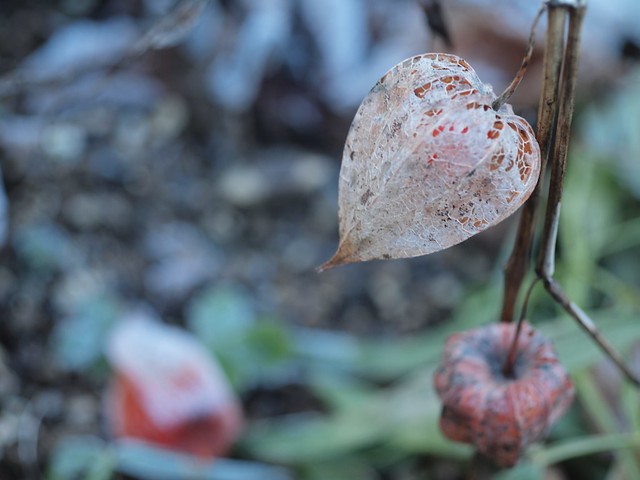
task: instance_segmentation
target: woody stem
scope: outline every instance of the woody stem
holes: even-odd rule
[[[492,107],[497,112],[509,99],[513,94],[521,82],[531,59],[535,45],[535,33],[537,25],[546,7],[546,3],[541,6],[533,21],[529,39],[527,49],[520,68],[516,74],[516,75],[510,84],[500,96],[493,102]]]
[[[550,154],[550,144],[556,121],[561,68],[564,47],[565,27],[567,12],[566,8],[561,8],[551,3],[548,7],[548,26],[544,59],[544,78],[538,112],[537,131],[537,139],[540,146],[542,162],[539,180],[532,194],[523,207],[513,250],[505,268],[504,285],[504,296],[500,321],[505,322],[510,322],[514,320],[517,299],[522,283],[529,268],[536,223],[536,217],[540,202],[541,191],[544,185],[544,181],[547,161]]]
[[[602,350],[618,367],[623,374],[636,386],[640,386],[640,379],[624,362],[617,352],[606,340],[586,313],[565,294],[560,285],[553,277],[555,266],[555,253],[562,195],[566,169],[571,125],[573,112],[581,29],[585,11],[584,2],[577,7],[571,9],[568,34],[563,67],[561,101],[559,108],[557,127],[550,177],[549,195],[542,240],[536,266],[536,273],[542,280],[546,290],[561,307],[578,322],[581,327],[589,334]]]
[[[518,342],[522,326],[525,319],[529,301],[534,287],[540,279],[536,277],[530,285],[527,291],[523,304],[511,345],[503,367],[503,374],[507,377],[514,377],[515,369],[515,361],[516,359]]]

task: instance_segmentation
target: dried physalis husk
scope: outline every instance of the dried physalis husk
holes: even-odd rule
[[[528,445],[543,438],[553,423],[567,411],[573,401],[574,389],[568,374],[560,363],[550,341],[525,322],[518,338],[517,351],[512,374],[505,374],[504,368],[517,326],[515,323],[499,323],[452,335],[446,342],[442,362],[434,377],[435,387],[443,403],[440,425],[442,432],[451,440],[474,444],[478,450],[501,466],[508,467],[515,465]]]
[[[491,106],[496,97],[490,86],[483,84],[466,61],[451,54],[426,54],[410,58],[397,65],[380,79],[362,103],[353,121],[345,144],[340,175],[339,200],[340,241],[337,253],[322,268],[372,259],[405,258],[432,253],[456,244],[510,216],[529,196],[536,184],[540,168],[540,150],[530,125],[514,113],[507,103],[496,112]]]

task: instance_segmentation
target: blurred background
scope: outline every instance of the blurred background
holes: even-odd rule
[[[538,3],[525,0],[355,0],[4,0],[0,6],[0,369],[0,479],[140,478],[417,480],[468,478],[473,450],[441,438],[437,425],[440,408],[430,380],[447,334],[496,320],[501,300],[501,269],[510,252],[515,224],[514,218],[456,247],[427,257],[356,265],[317,274],[313,269],[331,256],[337,245],[337,190],[342,146],[357,106],[377,79],[402,59],[428,50],[461,54],[499,94],[518,69]],[[640,4],[636,0],[591,0],[584,32],[577,111],[560,236],[558,278],[640,372],[638,312],[640,304]],[[114,440],[113,403],[107,400],[122,366],[108,354],[114,328],[133,316],[181,329],[218,361],[244,414],[244,427],[223,461],[196,460],[178,449],[141,448]],[[529,316],[554,342],[578,389],[578,402],[547,443],[535,448],[516,470],[497,473],[489,468],[486,478],[640,478],[640,415],[637,391],[625,383],[579,330],[542,292],[535,289]],[[516,112],[535,122],[544,34],[541,24],[532,67],[513,102]]]

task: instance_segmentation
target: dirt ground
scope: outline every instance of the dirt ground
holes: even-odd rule
[[[190,301],[209,287],[226,286],[243,293],[254,313],[294,326],[345,332],[360,338],[405,338],[444,322],[468,290],[496,278],[509,248],[504,245],[513,227],[513,219],[459,246],[425,258],[350,266],[319,274],[313,269],[331,256],[337,245],[337,191],[342,145],[365,86],[396,62],[398,55],[414,53],[429,36],[424,17],[408,23],[405,37],[391,36],[392,27],[382,21],[392,8],[380,0],[364,8],[365,20],[334,40],[344,47],[332,45],[326,11],[315,24],[308,19],[317,14],[310,5],[279,9],[276,2],[225,1],[193,4],[191,13],[149,36],[172,2],[97,0],[43,2],[3,1],[0,11],[0,161],[4,185],[0,261],[0,479],[40,478],[59,439],[71,434],[107,435],[102,397],[110,376],[101,353],[77,339],[102,337],[114,311],[144,305],[170,324],[184,325]],[[248,419],[325,409],[325,405],[299,380],[277,385],[255,384],[241,394]],[[337,73],[365,52],[379,60],[341,77]],[[410,11],[406,0],[390,18],[399,24]],[[348,11],[335,17],[349,22]]]

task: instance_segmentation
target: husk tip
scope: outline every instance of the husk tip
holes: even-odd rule
[[[321,273],[333,268],[339,266],[356,262],[358,260],[351,257],[349,249],[345,247],[342,243],[338,248],[335,254],[327,261],[315,269],[317,273]]]
[[[337,259],[337,254],[330,259],[321,265],[315,268],[316,273],[322,273],[328,270],[341,265],[345,263],[338,258]]]

